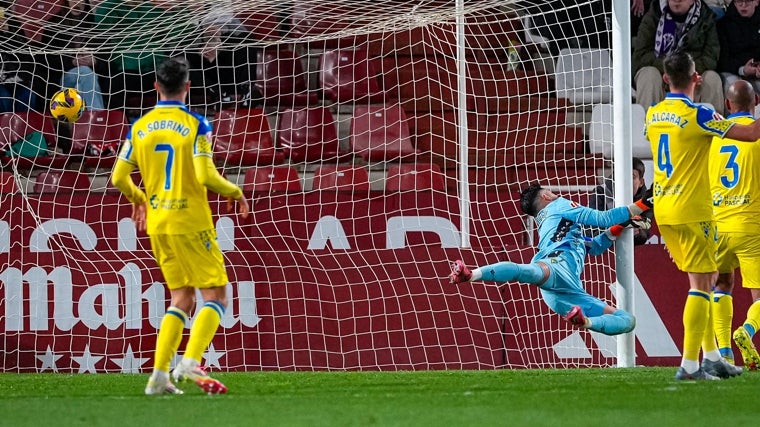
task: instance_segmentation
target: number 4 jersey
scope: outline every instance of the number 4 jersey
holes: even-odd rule
[[[653,189],[656,221],[660,224],[684,224],[712,220],[712,201],[708,171],[708,161],[711,142],[714,136],[722,138],[735,123],[725,119],[710,108],[696,105],[685,95],[668,93],[663,101],[649,108],[646,115],[645,132],[651,146],[654,163],[654,178]]]

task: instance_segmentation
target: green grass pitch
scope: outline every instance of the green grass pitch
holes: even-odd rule
[[[230,388],[227,395],[207,396],[191,384],[183,384],[184,396],[144,396],[143,391],[148,375],[106,374],[0,374],[0,426],[269,426],[564,426],[676,426],[755,425],[757,421],[756,406],[760,372],[746,372],[739,377],[715,382],[678,382],[672,379],[676,368],[633,368],[532,370],[380,372],[258,372],[213,374]]]

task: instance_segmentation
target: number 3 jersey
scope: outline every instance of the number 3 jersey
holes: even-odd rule
[[[139,169],[147,199],[147,234],[185,234],[214,228],[207,196],[207,188],[196,179],[193,159],[199,156],[212,157],[211,134],[211,125],[205,118],[188,110],[183,103],[175,101],[159,101],[154,108],[135,122],[129,130],[119,155],[119,160],[128,162]]]
[[[752,229],[756,233],[760,233],[760,204],[757,200],[760,194],[760,145],[756,142],[743,142],[730,139],[714,138],[710,150],[709,174],[712,193],[712,204],[714,216],[719,232],[738,232],[745,233]],[[749,112],[742,112],[730,115],[728,119],[740,124],[750,124],[755,120]]]
[[[651,146],[654,164],[654,176],[653,189],[656,221],[660,224],[684,224],[712,220],[712,208],[708,167],[708,159],[713,136],[723,137],[735,123],[725,119],[710,108],[696,105],[685,95],[668,93],[663,101],[649,108],[646,115],[645,132]]]

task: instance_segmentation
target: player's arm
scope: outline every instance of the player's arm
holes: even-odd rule
[[[652,208],[642,199],[627,206],[621,206],[605,211],[601,211],[581,206],[577,206],[565,212],[562,216],[575,222],[582,225],[596,227],[610,227],[614,225],[623,223],[639,215],[643,212]]]
[[[649,230],[651,227],[651,221],[648,217],[636,216],[623,223],[614,225],[598,235],[590,239],[586,238],[585,244],[586,244],[588,254],[593,255],[598,255],[606,251],[623,232],[627,228],[632,228],[635,230]]]
[[[235,199],[242,197],[242,189],[219,174],[211,158],[207,156],[195,156],[193,160],[196,180],[210,190],[225,197],[231,197]]]
[[[238,211],[245,219],[249,213],[248,202],[244,196],[241,188],[229,181],[219,174],[210,156],[199,155],[193,158],[196,180],[210,190],[228,198],[227,210],[232,212],[233,206],[233,201],[237,202],[239,206]]]
[[[147,197],[143,191],[136,185],[131,178],[131,174],[134,169],[134,165],[122,159],[118,159],[115,164],[111,179],[111,183],[133,204],[143,204],[147,202]]]
[[[138,231],[145,231],[147,225],[146,221],[147,209],[146,207],[147,197],[143,191],[135,185],[131,177],[131,173],[134,169],[134,165],[127,161],[120,158],[116,162],[111,179],[112,184],[131,202],[133,207],[131,217]]]
[[[752,142],[760,140],[760,120],[753,121],[753,123],[746,125],[736,123],[727,130],[723,137],[747,142]]]

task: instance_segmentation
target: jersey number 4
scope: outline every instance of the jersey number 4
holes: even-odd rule
[[[673,172],[674,168],[671,160],[671,156],[669,142],[669,134],[661,134],[659,140],[658,146],[657,165],[658,169],[666,173],[667,178],[670,178]]]

